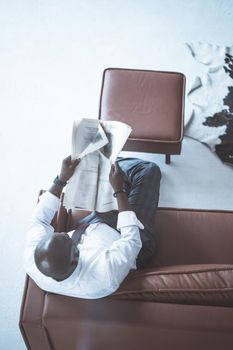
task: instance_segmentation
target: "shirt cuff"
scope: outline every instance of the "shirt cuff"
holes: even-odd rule
[[[45,206],[50,208],[56,211],[58,210],[60,203],[60,199],[58,197],[47,191],[46,192],[42,194],[39,198],[39,202],[44,204]]]
[[[140,229],[144,229],[144,225],[138,220],[136,215],[135,212],[131,211],[123,211],[118,214],[117,229],[119,229],[123,227],[128,226],[134,225],[139,227]]]

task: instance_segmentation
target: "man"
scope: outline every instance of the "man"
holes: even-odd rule
[[[51,222],[59,207],[60,197],[63,188],[71,177],[80,160],[72,161],[70,156],[63,160],[60,173],[49,190],[41,196],[40,201],[35,210],[27,237],[24,259],[25,270],[41,289],[59,294],[82,298],[92,299],[104,297],[116,291],[131,269],[146,267],[155,253],[154,218],[158,202],[161,173],[159,167],[154,163],[132,158],[120,158],[111,168],[109,179],[117,200],[118,210],[102,213],[94,212],[82,220],[84,227],[84,232],[77,243],[74,238],[77,232],[55,233]]]

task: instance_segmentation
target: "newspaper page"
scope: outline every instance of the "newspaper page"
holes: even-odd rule
[[[117,202],[113,195],[113,191],[112,187],[109,182],[109,174],[111,166],[116,160],[119,153],[122,149],[132,129],[124,123],[116,121],[103,121],[103,128],[107,137],[109,142],[100,150],[100,161],[99,174],[97,188],[98,188],[96,206],[96,210],[102,212],[117,209]]]
[[[108,143],[108,139],[98,119],[94,119],[84,118],[80,121],[74,121],[72,137],[72,158],[75,159],[79,158],[82,159],[86,155],[95,151],[99,149]]]
[[[121,122],[113,121],[101,121],[94,119],[83,118],[80,122],[74,121],[72,137],[72,159],[80,158],[81,160],[66,188],[64,199],[64,204],[67,209],[74,209],[95,210],[102,212],[117,209],[117,204],[116,200],[113,196],[113,190],[109,182],[109,174],[111,165],[116,159],[119,153],[123,147],[132,129],[128,125]]]

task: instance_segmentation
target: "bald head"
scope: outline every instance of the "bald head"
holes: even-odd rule
[[[40,241],[37,246],[34,255],[36,265],[40,272],[47,276],[52,278],[58,281],[61,281],[69,277],[73,272],[77,266],[79,253],[77,246],[73,242],[71,238],[65,233],[56,233],[51,236]]]

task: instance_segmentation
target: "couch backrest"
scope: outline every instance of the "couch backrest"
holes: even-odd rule
[[[157,249],[156,258],[152,265],[160,266],[188,264],[233,264],[233,212],[229,211],[215,211],[188,209],[158,208],[156,216],[155,234],[157,242]],[[68,212],[67,231],[76,227],[80,218],[90,213],[76,210]]]

